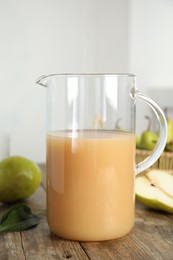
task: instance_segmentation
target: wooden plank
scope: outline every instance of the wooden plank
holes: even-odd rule
[[[123,259],[121,260],[127,259],[140,260],[147,259],[158,260],[173,259],[173,216],[168,214],[152,211],[147,209],[137,208],[136,213],[136,220],[135,225],[133,229],[129,234],[122,238],[116,240],[100,242],[92,243],[81,243],[88,256],[92,259]]]
[[[0,236],[0,258],[1,260],[10,259],[14,260],[25,259],[25,252],[23,246],[22,236],[22,232],[15,232],[11,233],[1,233]],[[39,215],[44,214],[45,216],[45,192],[42,187],[39,187],[39,188],[35,194],[29,199],[24,201],[21,201],[29,205],[34,213]],[[0,204],[0,213],[2,213],[6,210],[11,206],[15,204],[16,203],[11,203],[13,204]],[[31,229],[33,234],[35,229]]]
[[[28,200],[28,204],[32,207],[33,211],[38,213],[41,219],[40,218],[40,223],[36,228],[21,232],[22,241],[22,245],[23,249],[26,259],[31,260],[54,259],[67,259],[65,258],[84,260],[88,258],[82,248],[78,242],[69,241],[60,239],[51,233],[48,226],[46,218],[46,211],[45,213],[46,205],[46,196],[45,191],[41,186],[36,194]]]
[[[8,260],[6,259],[13,260],[21,260],[25,259],[25,257],[22,246],[21,237],[20,232],[17,232],[13,233],[8,233],[0,234],[0,259],[3,260]]]
[[[42,217],[41,222],[39,226],[33,230],[30,230],[22,232],[22,243],[24,252],[27,260],[34,260],[51,259],[49,260],[56,259],[79,259],[83,260],[88,259],[88,258],[82,248],[78,242],[69,241],[60,239],[52,234],[50,232],[46,221],[46,217]]]
[[[32,260],[55,259],[78,259],[84,260],[88,258],[79,243],[77,242],[62,240],[52,234],[51,233],[47,224],[46,217],[46,197],[45,190],[40,186],[36,193],[31,197],[25,201],[31,208],[33,213],[39,215],[40,219],[40,224],[36,227],[27,231],[10,233],[1,233],[0,238],[0,259],[3,260],[9,259],[12,260],[19,260],[25,259]],[[2,206],[1,204],[1,209],[7,208],[7,206]]]

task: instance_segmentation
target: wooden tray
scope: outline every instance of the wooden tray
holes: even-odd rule
[[[173,153],[167,152],[163,152],[159,159],[157,160],[153,166],[150,167],[152,168],[162,169],[169,170],[173,170]],[[136,150],[136,163],[138,163],[145,159],[146,158],[151,154],[151,151],[141,150]]]

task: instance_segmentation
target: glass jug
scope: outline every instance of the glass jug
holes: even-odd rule
[[[56,74],[55,75],[43,76],[37,80],[37,84],[47,87],[47,164],[47,218],[50,229],[53,233],[61,237],[72,240],[85,241],[95,241],[108,240],[118,238],[128,233],[133,227],[135,216],[135,202],[134,181],[136,175],[150,167],[160,156],[165,146],[167,133],[167,126],[165,117],[161,108],[155,101],[141,93],[136,86],[136,76],[131,74]],[[150,156],[143,161],[136,165],[135,162],[135,147],[136,143],[135,128],[136,100],[141,99],[149,105],[155,113],[160,129],[160,136],[155,149]]]

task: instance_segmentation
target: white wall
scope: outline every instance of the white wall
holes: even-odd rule
[[[160,102],[162,106],[169,103],[167,99],[169,88],[169,95],[172,95],[172,101],[173,99],[173,0],[131,0],[130,7],[130,21],[129,56],[129,67],[131,71],[137,74],[138,78],[138,87],[144,92],[150,95]],[[140,101],[137,116],[137,129],[139,133],[146,128],[146,121],[144,118],[145,114],[149,114],[150,112]]]
[[[46,103],[46,89],[36,86],[34,83],[37,78],[43,74],[67,72],[119,72],[128,70],[128,37],[129,1],[125,0],[29,0],[17,0],[13,1],[9,0],[0,0],[0,88],[1,92],[0,99],[0,129],[9,132],[11,137],[11,154],[17,154],[25,156],[37,162],[45,161],[45,139],[46,125],[45,121]]]
[[[130,64],[130,68],[136,72],[140,78],[140,85],[147,88],[155,86],[157,87],[164,86],[173,85],[173,0],[131,0],[131,10],[130,14],[131,19],[130,40],[130,56],[129,60]]]

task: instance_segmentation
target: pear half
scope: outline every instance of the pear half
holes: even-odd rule
[[[146,174],[138,176],[135,181],[135,187],[136,199],[149,207],[154,209],[161,210],[171,213],[173,213],[173,172],[155,169],[153,169],[146,173]]]

